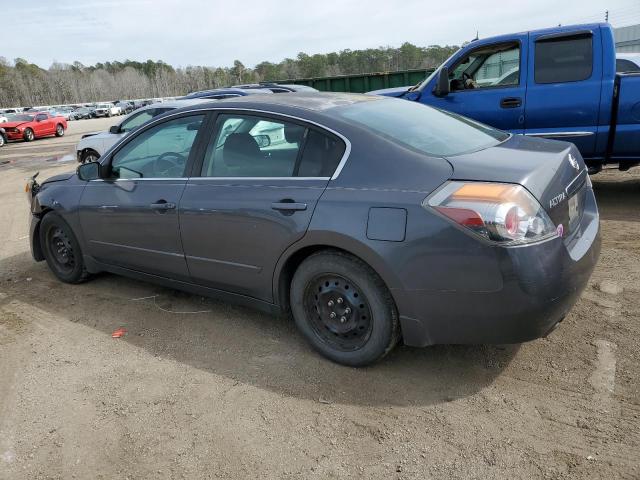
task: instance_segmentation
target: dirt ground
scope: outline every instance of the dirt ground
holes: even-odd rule
[[[441,346],[423,349],[400,347],[377,366],[356,370],[335,365],[313,353],[289,322],[254,311],[110,275],[101,275],[85,285],[71,286],[56,281],[44,263],[33,263],[28,246],[28,211],[23,181],[38,169],[44,177],[76,167],[68,161],[81,132],[106,129],[115,119],[71,122],[67,136],[8,145],[0,150],[0,329],[0,479],[67,479],[350,478],[421,479],[640,478],[640,168],[630,172],[606,171],[593,178],[602,217],[603,247],[601,259],[589,285],[570,315],[550,337],[518,346]],[[125,338],[113,339],[110,334],[120,326],[129,330]]]

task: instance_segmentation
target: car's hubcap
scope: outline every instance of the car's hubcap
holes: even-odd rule
[[[26,135],[27,135],[27,138],[31,140],[33,137],[33,132],[29,130]]]
[[[369,304],[361,290],[355,283],[344,277],[332,274],[325,274],[317,277],[307,285],[304,302],[307,316],[315,333],[320,339],[334,348],[344,351],[352,351],[361,348],[367,341],[371,333],[372,322]]]
[[[69,238],[61,228],[55,228],[50,231],[49,244],[51,253],[54,261],[62,272],[68,272],[72,271],[75,265],[75,260],[73,248]]]

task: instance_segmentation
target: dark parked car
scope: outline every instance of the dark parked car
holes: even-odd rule
[[[599,255],[599,216],[584,162],[573,144],[508,134],[459,116],[403,100],[361,95],[293,93],[289,95],[258,95],[187,107],[155,117],[119,141],[97,162],[84,164],[74,173],[52,177],[40,185],[31,180],[31,245],[35,260],[44,260],[62,282],[81,283],[93,273],[108,271],[258,307],[271,312],[290,312],[302,333],[316,349],[334,361],[353,366],[367,365],[387,354],[401,339],[411,347],[445,343],[510,343],[527,341],[546,335],[565,317],[585,287]]]
[[[236,85],[231,88],[252,89],[266,89],[271,91],[274,93],[306,92],[318,92],[318,90],[312,87],[304,85],[290,84],[279,84],[271,82],[262,82],[258,84],[252,84]]]
[[[85,119],[89,119],[93,117],[92,113],[92,109],[85,107],[80,107],[75,109],[72,113],[72,114],[74,120]]]
[[[190,93],[179,99],[215,99],[219,100],[259,94],[269,94],[274,93],[270,90],[265,88],[253,88],[247,89],[231,87],[229,88],[223,88],[193,92]]]

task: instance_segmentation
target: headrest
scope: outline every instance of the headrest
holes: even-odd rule
[[[284,124],[284,133],[285,139],[287,143],[299,143],[302,139],[305,131],[305,127],[300,126],[292,124]]]
[[[224,144],[223,151],[223,161],[228,166],[239,166],[244,165],[248,162],[256,161],[261,155],[260,149],[255,140],[249,133],[234,133],[229,135]]]

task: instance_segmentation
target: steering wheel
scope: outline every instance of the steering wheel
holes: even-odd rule
[[[476,88],[475,82],[472,77],[468,73],[464,72],[462,72],[462,76],[464,83],[464,88],[467,89],[471,89]]]
[[[180,177],[184,174],[185,159],[184,155],[176,152],[165,152],[159,156],[153,164],[154,176],[161,177]]]

